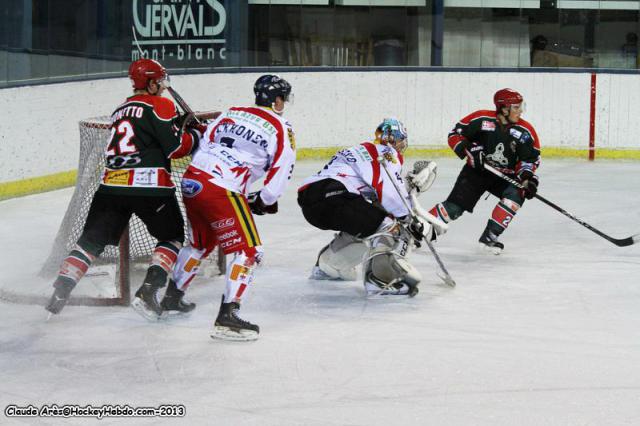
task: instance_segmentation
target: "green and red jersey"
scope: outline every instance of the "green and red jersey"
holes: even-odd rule
[[[487,110],[479,110],[465,117],[458,122],[448,136],[448,143],[451,148],[461,159],[465,158],[467,149],[473,144],[482,145],[485,153],[485,162],[507,174],[518,175],[524,170],[530,170],[534,174],[540,163],[540,144],[538,136],[532,125],[523,119],[514,124],[503,125],[498,119],[495,111]]]
[[[105,166],[98,191],[105,193],[125,195],[146,195],[150,196],[169,195],[175,191],[175,186],[171,179],[171,159],[180,158],[191,153],[199,138],[199,134],[193,129],[182,132],[177,122],[179,117],[178,112],[172,100],[159,96],[144,94],[130,97],[114,111],[111,117],[111,135],[106,151]]]

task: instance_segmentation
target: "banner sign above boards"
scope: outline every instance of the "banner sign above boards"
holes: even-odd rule
[[[232,49],[230,44],[237,46],[240,40],[234,42],[230,38],[241,38],[241,34],[237,30],[233,36],[230,28],[234,26],[233,20],[243,16],[246,20],[246,2],[215,0],[132,0],[132,25],[136,40],[132,39],[131,59],[134,61],[142,56],[160,61],[166,66],[173,68],[229,66],[229,53]],[[239,21],[235,26],[240,28]],[[142,52],[138,51],[138,44]]]

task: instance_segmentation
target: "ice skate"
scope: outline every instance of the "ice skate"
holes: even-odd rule
[[[158,298],[158,288],[148,283],[144,283],[135,294],[135,297],[131,304],[132,308],[142,316],[151,321],[155,321],[159,319],[162,311]]]
[[[162,311],[162,317],[171,316],[187,315],[196,308],[196,303],[189,302],[184,299],[184,291],[177,289],[175,281],[170,280],[165,295],[160,304]]]
[[[159,288],[164,286],[168,274],[158,266],[154,265],[149,268],[143,285],[136,291],[134,299],[131,304],[132,308],[145,318],[151,321],[157,321],[162,313],[162,308],[160,304],[158,293]]]
[[[482,250],[493,254],[498,255],[502,252],[504,248],[504,244],[497,240],[498,236],[490,230],[487,227],[479,239],[480,246]]]
[[[238,341],[250,341],[258,339],[259,335],[259,326],[251,323],[242,319],[238,316],[239,304],[234,302],[224,303],[224,297],[223,295],[219,313],[214,325],[214,328],[211,337],[215,339]]]
[[[63,277],[59,277],[53,284],[54,292],[45,308],[51,314],[58,314],[64,307],[68,301],[71,292],[77,283],[68,278]]]
[[[415,296],[419,291],[417,284],[412,286],[403,281],[398,281],[394,283],[388,284],[378,279],[369,271],[366,276],[364,286],[367,297],[374,298],[380,296],[390,296],[407,295],[411,297]]]

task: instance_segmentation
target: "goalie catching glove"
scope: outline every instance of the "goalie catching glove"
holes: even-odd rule
[[[413,170],[407,173],[406,178],[407,186],[407,190],[409,193],[414,189],[420,193],[424,193],[432,186],[437,174],[437,164],[433,161],[421,160],[415,162],[413,166]]]
[[[529,170],[523,170],[519,175],[519,179],[522,184],[524,188],[523,190],[523,194],[526,199],[531,199],[535,197],[537,190],[539,182],[538,177]]]
[[[265,205],[260,196],[260,191],[256,191],[249,194],[248,198],[248,202],[251,212],[256,215],[273,214],[278,213],[278,203],[276,202],[271,205]]]

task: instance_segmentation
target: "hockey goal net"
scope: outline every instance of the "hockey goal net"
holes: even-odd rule
[[[148,232],[145,225],[137,216],[133,215],[117,246],[107,246],[104,252],[94,263],[72,294],[69,304],[84,305],[128,305],[131,297],[130,281],[136,287],[141,284],[133,280],[139,277],[143,277],[157,241]],[[54,242],[50,255],[41,269],[41,277],[53,277],[57,272],[60,264],[64,258],[75,245],[82,232],[94,193],[98,187],[105,159],[105,150],[110,134],[109,117],[99,117],[81,121],[79,125],[80,135],[80,147],[78,171],[76,187]],[[183,174],[190,161],[190,156],[172,161],[172,177],[177,189],[177,197],[184,217],[185,211],[180,190],[180,182]],[[201,270],[208,275],[224,273],[224,258],[219,251],[214,251],[203,263]]]

